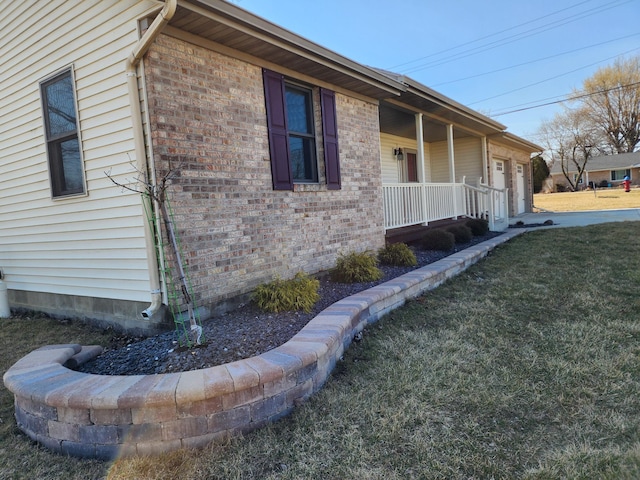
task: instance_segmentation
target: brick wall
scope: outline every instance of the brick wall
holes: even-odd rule
[[[163,175],[170,167],[175,172],[168,191],[198,304],[210,307],[248,291],[278,275],[283,278],[291,277],[299,270],[314,273],[332,268],[339,252],[374,250],[384,245],[384,234],[379,145],[378,109],[376,105],[341,94],[335,94],[339,132],[342,190],[327,191],[321,163],[319,167],[320,181],[318,185],[296,185],[294,192],[273,191],[261,67],[256,66],[164,35],[154,45],[145,62],[152,144],[158,174]]]

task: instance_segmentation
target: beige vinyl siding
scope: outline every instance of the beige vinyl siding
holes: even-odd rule
[[[478,185],[478,179],[483,176],[482,161],[482,143],[480,138],[474,137],[467,137],[456,140],[454,144],[455,165],[456,177],[456,181],[461,182],[464,176],[466,184],[474,185]]]
[[[431,162],[432,182],[437,183],[446,183],[450,182],[449,169],[448,152],[447,141],[442,142],[435,142],[431,144]]]
[[[97,2],[15,0],[3,7],[0,28],[4,37],[0,45],[3,75],[0,79],[0,204],[0,265],[9,289],[138,301],[149,301],[149,285],[144,234],[145,217],[139,195],[114,185],[105,172],[109,172],[120,183],[131,183],[137,176],[125,71],[125,61],[138,38],[137,19],[159,7],[158,3],[108,0]],[[73,65],[87,196],[52,200],[50,188],[39,85],[42,80]]]
[[[464,176],[467,184],[476,185],[478,178],[482,176],[482,146],[480,138],[473,137],[457,138],[454,142],[455,182],[461,182]],[[448,149],[447,142],[436,142],[431,144],[432,168],[433,182],[438,183],[451,182],[449,170]]]
[[[398,162],[393,155],[393,149],[398,148],[413,150],[417,150],[417,145],[416,140],[389,134],[380,133],[381,155],[381,160],[383,184],[399,183],[399,173]],[[424,143],[425,167],[425,173],[426,181],[430,181],[430,144]]]

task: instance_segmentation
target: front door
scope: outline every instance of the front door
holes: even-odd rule
[[[516,166],[517,176],[517,189],[516,193],[517,197],[517,214],[524,213],[525,211],[525,182],[524,167],[521,163]]]
[[[418,182],[417,159],[417,154],[415,153],[407,152],[406,156],[407,158],[407,182]]]
[[[505,177],[505,162],[501,160],[494,160],[492,163],[493,167],[492,169],[493,177],[492,186],[497,189],[504,190],[506,182]],[[494,192],[495,215],[499,218],[506,218],[506,206],[501,200],[502,196],[496,192]]]

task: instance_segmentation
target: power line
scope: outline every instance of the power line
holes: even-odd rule
[[[414,63],[463,47],[501,34],[521,27],[526,25],[543,19],[592,1],[593,0],[586,0],[565,8],[520,24],[505,29],[467,42],[427,55],[422,57],[389,67],[387,69],[392,70],[409,64]]]
[[[473,75],[454,80],[439,83],[430,85],[433,88],[440,86],[459,82],[484,76],[491,74],[505,71],[510,69],[528,65],[542,61],[547,60],[561,56],[596,47],[621,40],[640,35],[640,31],[633,34],[587,46],[545,57],[529,61],[494,70]]]
[[[620,0],[615,0],[606,4],[585,11],[573,16],[559,19],[542,26],[547,28],[537,27],[476,47],[463,51],[446,58],[434,60],[425,64],[411,67],[401,72],[405,74],[413,73],[422,70],[439,66],[499,47],[526,38],[540,34],[559,27],[585,18],[602,12],[606,10],[621,6],[634,0],[628,0],[620,3]],[[449,50],[455,49],[460,47],[455,47]],[[438,54],[422,58],[427,58]],[[557,14],[558,12],[549,15]]]
[[[594,92],[575,95],[558,100],[512,110],[491,114],[491,117],[495,117],[519,112],[551,105],[580,99],[622,89],[640,86],[640,81],[632,83],[618,86]]]
[[[484,99],[469,103],[466,104],[469,106],[480,103],[512,93],[534,86],[547,82],[578,71],[601,63],[627,54],[639,49],[635,48],[628,51],[622,53],[578,68],[564,73],[529,84],[500,94],[485,98]]]

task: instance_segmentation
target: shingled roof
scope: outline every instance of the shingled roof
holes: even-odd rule
[[[615,170],[632,168],[636,168],[640,167],[640,150],[638,152],[599,156],[591,158],[587,163],[586,172],[591,172],[607,170]],[[557,162],[550,168],[550,173],[553,174],[562,173],[561,163]],[[577,170],[570,165],[569,172],[576,172]]]

